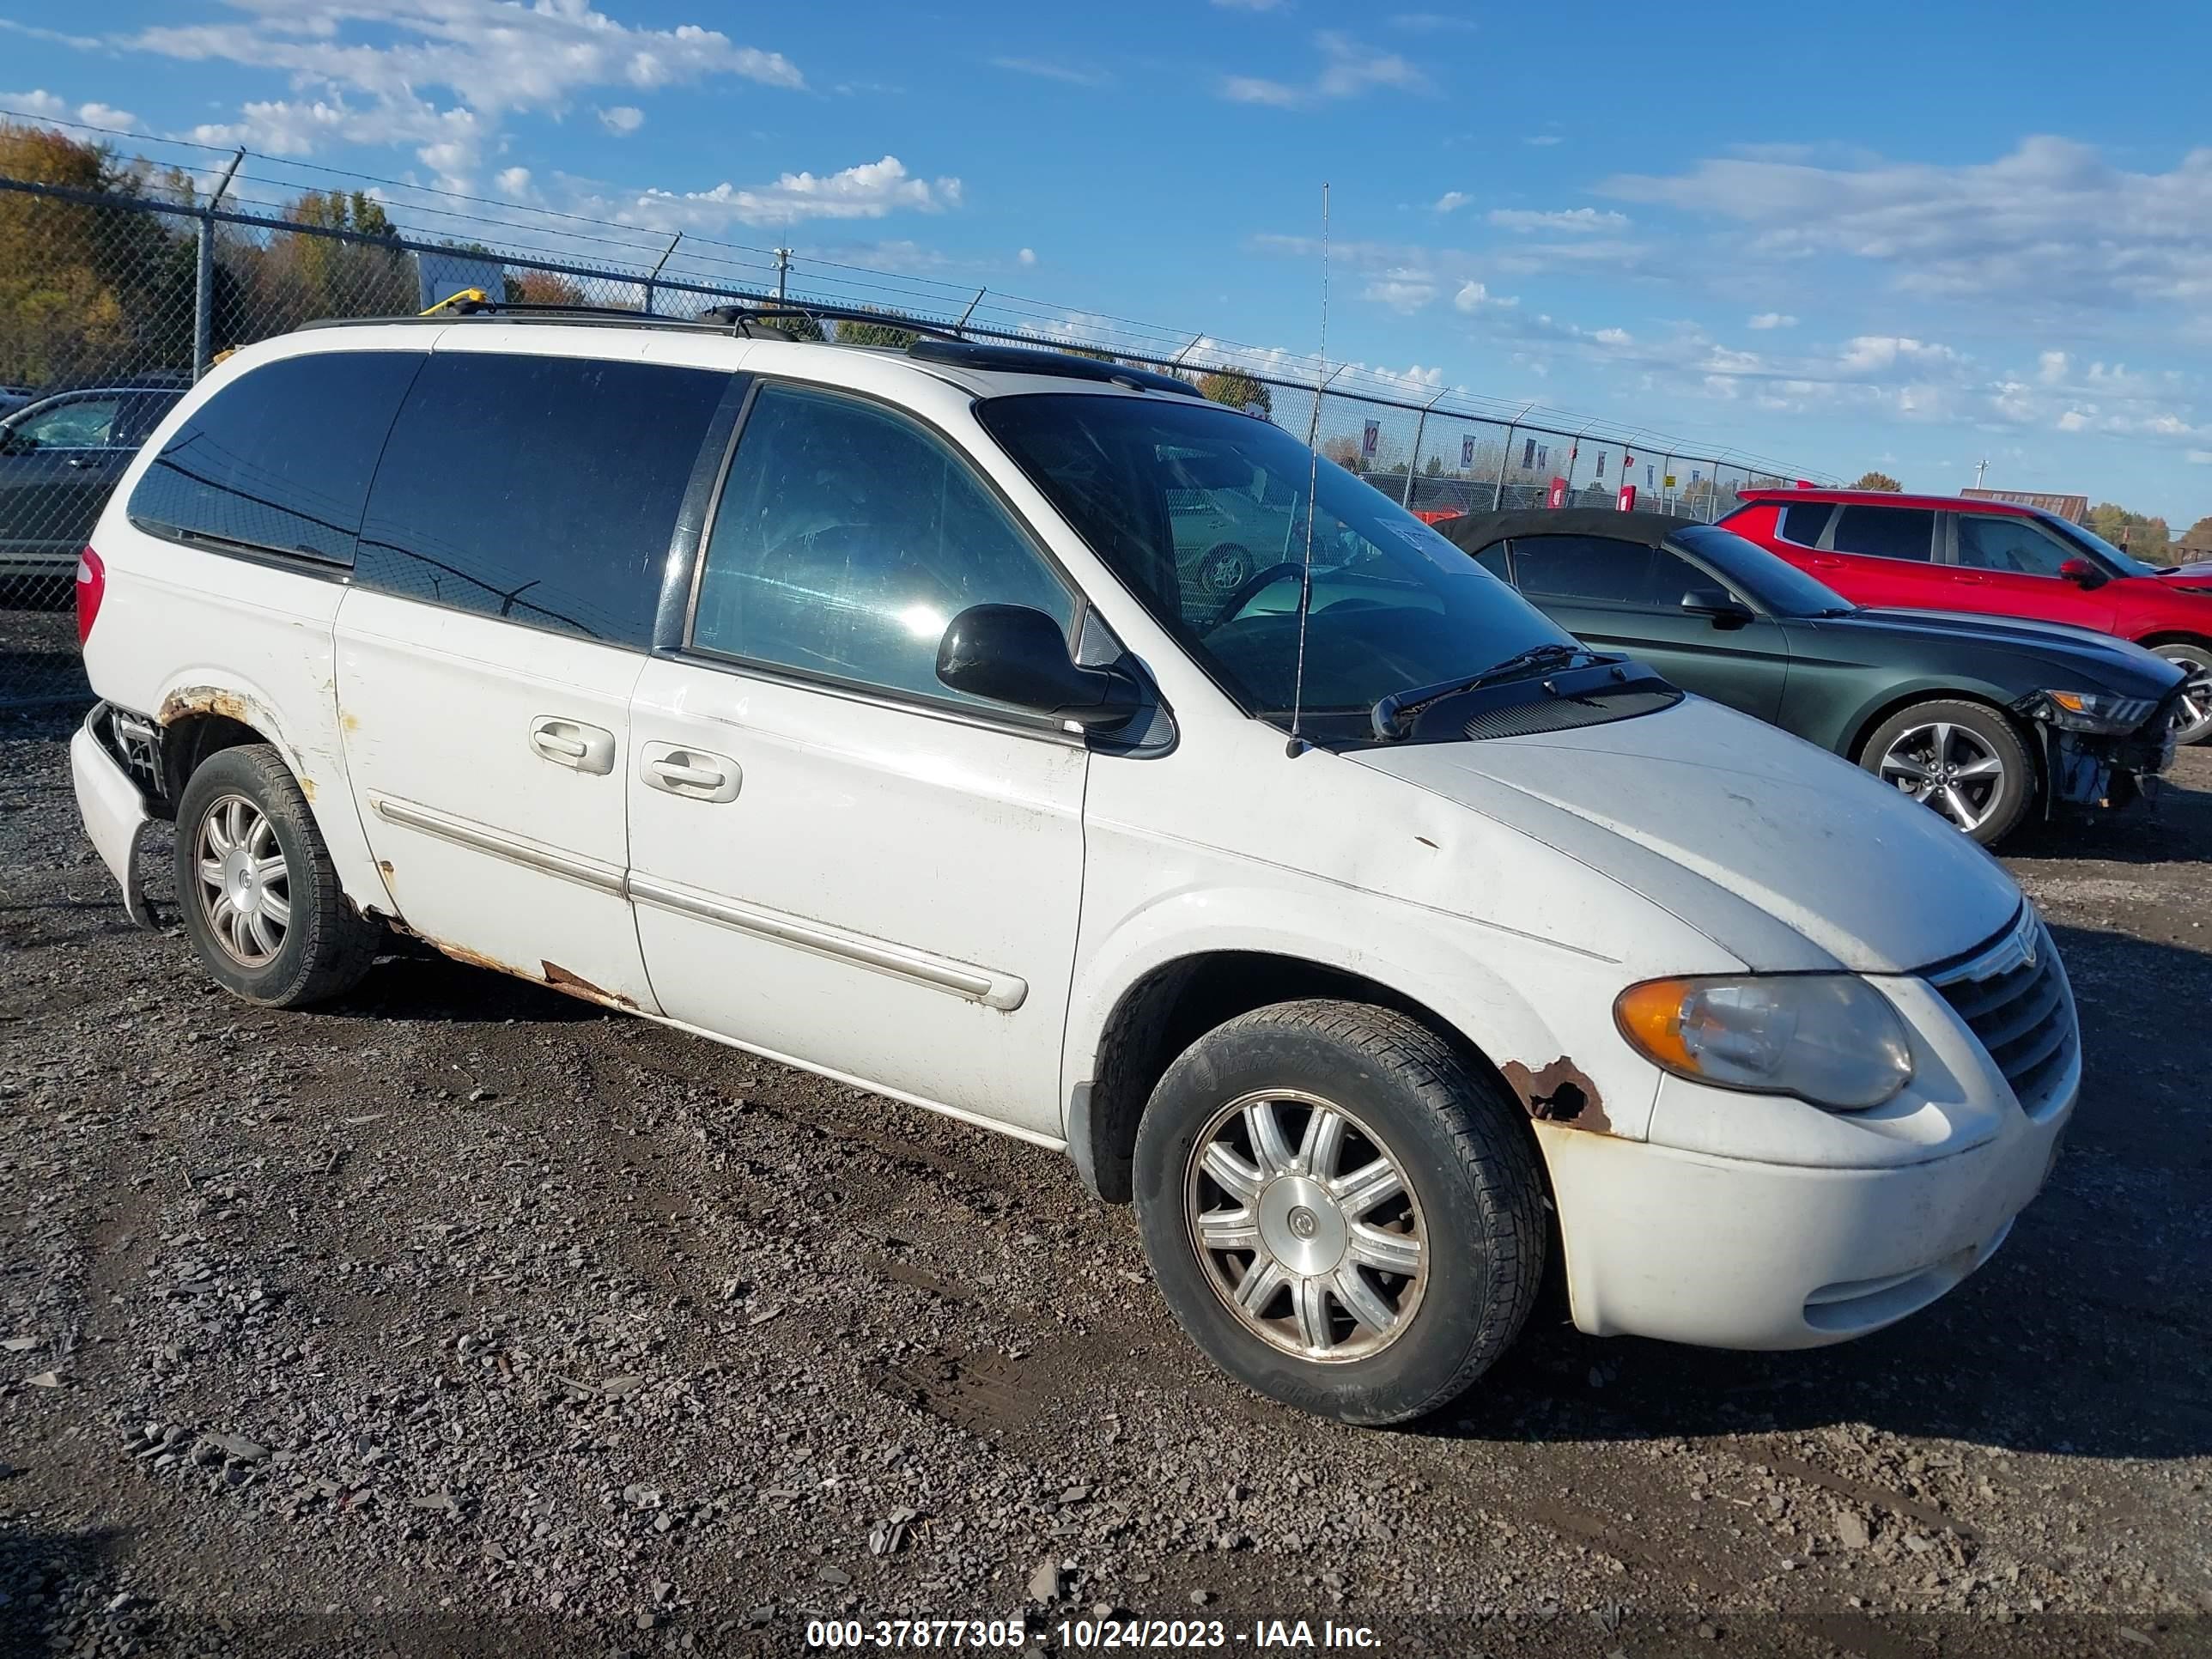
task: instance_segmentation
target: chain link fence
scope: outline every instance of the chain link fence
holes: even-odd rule
[[[115,480],[174,401],[228,351],[319,319],[409,315],[468,287],[509,302],[595,307],[687,319],[714,305],[787,303],[868,309],[884,321],[801,329],[853,343],[902,345],[902,320],[958,328],[971,337],[1073,349],[1182,374],[1222,400],[1259,410],[1424,517],[1547,503],[1613,505],[1621,484],[1635,484],[1639,504],[1710,520],[1729,509],[1746,484],[1778,483],[1781,472],[1674,451],[1663,438],[1614,434],[1349,365],[1322,364],[919,276],[687,238],[541,210],[526,218],[414,187],[390,198],[363,189],[310,189],[287,198],[281,185],[237,172],[243,152],[226,169],[109,172],[72,179],[58,165],[38,179],[0,173],[0,708],[87,698],[72,615],[76,561]],[[40,134],[0,121],[0,137]]]

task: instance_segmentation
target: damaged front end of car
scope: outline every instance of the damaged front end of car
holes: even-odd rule
[[[2052,817],[2127,809],[2139,801],[2155,803],[2161,779],[2175,757],[2175,712],[2184,688],[2178,684],[2162,699],[2134,697],[2106,691],[2039,690],[2014,702],[2011,710],[2040,740],[2046,814]]]

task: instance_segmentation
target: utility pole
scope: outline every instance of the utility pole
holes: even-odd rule
[[[1984,477],[1989,462],[1985,459],[1977,462],[1975,488],[1979,489],[1983,486]]]
[[[787,277],[793,250],[787,247],[780,246],[774,250],[777,262],[777,277],[775,298],[780,304],[785,302],[787,296]]]

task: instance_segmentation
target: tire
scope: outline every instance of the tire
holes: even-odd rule
[[[1205,593],[1225,598],[1237,592],[1254,574],[1257,567],[1251,553],[1239,544],[1224,542],[1210,546],[1196,562],[1194,574],[1196,583]]]
[[[2021,823],[2036,799],[2039,785],[2033,763],[2018,732],[2006,716],[1982,703],[1933,699],[1905,708],[1882,722],[1869,735],[1856,757],[1858,765],[1936,811],[1983,847],[1995,846]],[[1943,764],[1958,769],[1947,776],[1936,771]]]
[[[1463,1393],[1513,1342],[1538,1296],[1547,1248],[1542,1178],[1522,1116],[1495,1082],[1477,1073],[1430,1029],[1397,1012],[1346,1001],[1310,1000],[1273,1005],[1235,1018],[1202,1036],[1167,1069],[1139,1121],[1133,1170],[1140,1233],[1164,1297],[1185,1331],[1218,1366],[1255,1391],[1301,1411],[1358,1425],[1396,1424],[1439,1410]],[[1310,1178],[1316,1166],[1340,1177],[1376,1169],[1382,1159],[1403,1189],[1373,1201],[1388,1182],[1344,1196],[1340,1183]],[[1236,1310],[1235,1286],[1257,1290],[1265,1261],[1282,1274],[1285,1259],[1307,1270],[1266,1292],[1253,1316]],[[1240,1138],[1250,1203],[1216,1180],[1216,1140],[1233,1157]],[[1200,1213],[1215,1218],[1205,1236],[1218,1244],[1237,1237],[1235,1218],[1247,1216],[1254,1249],[1200,1248]],[[1250,1107],[1268,1111],[1280,1157],[1261,1162]],[[1346,1268],[1364,1291],[1370,1321],[1357,1319],[1340,1286]],[[1342,1139],[1314,1146],[1310,1126],[1324,1110],[1337,1119]],[[1370,1267],[1378,1257],[1416,1270],[1390,1273]],[[1305,1338],[1322,1333],[1326,1358]]]
[[[294,1009],[331,1000],[352,988],[369,968],[386,934],[380,926],[357,915],[344,898],[328,853],[301,788],[272,746],[252,744],[219,750],[195,770],[179,805],[175,847],[176,897],[187,932],[210,975],[235,996],[261,1006]]]
[[[2183,668],[2191,680],[2184,696],[2189,700],[2184,708],[2176,713],[2173,726],[2177,744],[2195,745],[2212,738],[2212,645],[2201,641],[2171,641],[2149,647],[2155,654]]]

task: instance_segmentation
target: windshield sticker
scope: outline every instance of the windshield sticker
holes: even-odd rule
[[[1416,521],[1407,523],[1389,521],[1386,526],[1407,545],[1420,552],[1440,568],[1455,573],[1464,570],[1468,556],[1447,538],[1429,526]]]

